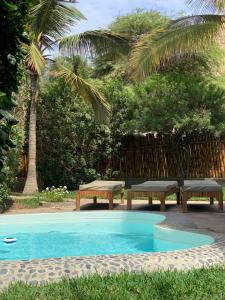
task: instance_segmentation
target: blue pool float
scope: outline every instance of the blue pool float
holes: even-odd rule
[[[9,238],[5,238],[4,237],[3,242],[9,244],[14,243],[18,240],[17,239],[12,237],[7,237]]]

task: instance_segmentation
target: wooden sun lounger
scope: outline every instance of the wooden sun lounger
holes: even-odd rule
[[[153,197],[157,198],[160,202],[160,211],[165,211],[165,202],[167,197],[172,194],[176,193],[177,197],[177,203],[180,204],[180,193],[178,185],[179,184],[175,181],[147,181],[141,184],[131,186],[131,190],[128,191],[127,207],[128,211],[132,209],[132,200],[137,197],[148,197],[149,204],[150,206],[153,202]]]
[[[222,186],[220,185],[216,182],[212,180],[185,180],[183,185],[181,188],[181,196],[183,212],[187,212],[188,211],[187,202],[189,200],[193,197],[206,197],[210,198],[210,205],[214,204],[214,197],[218,202],[218,209],[219,211],[223,211],[223,197]]]
[[[113,204],[114,196],[118,194],[121,194],[121,204],[124,204],[124,198],[123,200],[125,183],[124,181],[109,181],[97,180],[88,184],[80,185],[79,190],[76,195],[76,211],[80,210],[80,206],[81,198],[89,197],[93,197],[93,200],[96,205],[97,201],[97,197],[101,197],[109,200],[109,210],[113,209]]]

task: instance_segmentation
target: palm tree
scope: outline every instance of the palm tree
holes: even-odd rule
[[[26,48],[27,54],[25,61],[25,65],[29,75],[30,79],[31,101],[30,105],[29,126],[29,137],[28,172],[24,190],[24,194],[30,194],[36,192],[38,189],[36,167],[36,124],[37,114],[38,88],[39,82],[47,64],[48,60],[48,54],[68,30],[71,25],[78,21],[85,19],[85,18],[78,10],[71,6],[67,6],[62,3],[62,1],[52,0],[41,0],[31,11],[31,23],[29,27],[30,31],[29,37],[30,41],[29,45],[23,45]],[[62,65],[58,65],[58,70],[54,73],[58,76],[63,76],[69,84],[71,84],[84,99],[91,103],[98,119],[101,120],[108,117],[110,113],[110,107],[102,95],[89,83],[80,77],[67,67]],[[112,44],[113,37],[109,42]],[[114,47],[117,43],[115,39]],[[103,44],[101,48],[105,48]],[[73,1],[65,1],[68,2],[75,2]]]
[[[166,65],[172,61],[180,59],[186,56],[196,55],[201,51],[205,49],[216,39],[223,29],[225,22],[225,17],[224,13],[225,5],[225,0],[187,0],[188,4],[198,8],[198,14],[196,15],[183,17],[171,22],[166,28],[157,32],[143,35],[134,46],[131,52],[129,63],[129,70],[130,76],[135,80],[142,80],[151,73],[159,69],[162,69],[164,65]],[[210,14],[206,12],[210,10]]]
[[[97,61],[101,61],[103,64],[107,62],[115,63],[119,62],[126,65],[129,54],[132,48],[139,38],[147,31],[147,26],[149,31],[154,32],[159,28],[164,28],[169,21],[169,18],[163,17],[157,12],[148,12],[138,9],[134,14],[138,20],[137,25],[131,24],[129,18],[127,21],[127,25],[119,28],[112,23],[108,30],[97,30],[87,31],[78,35],[73,35],[62,38],[59,45],[61,50],[65,51],[69,55],[77,55],[77,54],[97,59]],[[150,19],[148,23],[146,22],[147,14]],[[141,23],[142,19],[143,17],[143,23]]]

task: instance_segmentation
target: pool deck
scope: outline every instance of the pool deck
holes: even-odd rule
[[[157,253],[126,255],[116,255],[84,257],[71,257],[51,259],[24,260],[22,261],[0,261],[0,288],[2,289],[7,286],[10,282],[21,281],[35,284],[39,284],[58,280],[63,277],[74,277],[92,274],[97,272],[101,274],[129,271],[140,272],[142,271],[149,272],[160,269],[173,270],[188,270],[192,268],[197,268],[206,267],[219,264],[225,264],[225,213],[217,213],[217,206],[210,206],[204,202],[190,206],[189,213],[182,213],[181,208],[171,201],[167,207],[167,211],[163,214],[167,218],[158,226],[169,228],[207,234],[212,236],[216,239],[213,244],[187,250],[183,250],[161,253]],[[73,207],[66,206],[65,208],[56,206],[51,208],[41,207],[37,209],[12,209],[6,214],[58,212],[72,211]],[[159,205],[149,206],[144,205],[147,201],[134,201],[134,210],[161,214],[159,211]],[[107,203],[95,205],[90,202],[90,200],[86,200],[81,208],[87,210],[96,210],[107,209]],[[115,205],[114,210],[122,210],[126,209],[126,205]],[[80,212],[74,212],[75,216]]]

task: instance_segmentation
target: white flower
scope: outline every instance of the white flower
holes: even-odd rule
[[[48,188],[47,186],[46,191],[49,191],[49,187]]]
[[[67,186],[62,187],[65,189],[67,189]]]

